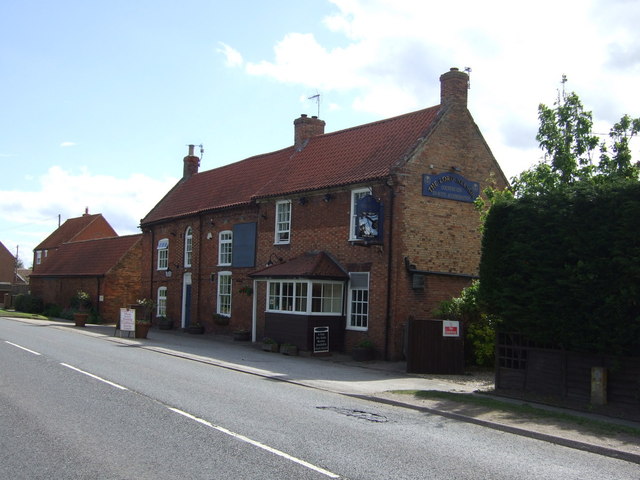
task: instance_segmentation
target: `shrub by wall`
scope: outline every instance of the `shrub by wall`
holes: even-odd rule
[[[502,318],[501,330],[523,333],[532,340],[571,350],[595,353],[640,356],[640,198],[640,183],[612,186],[586,186],[542,196],[517,199],[495,205],[486,219],[480,272],[480,297],[488,312]]]

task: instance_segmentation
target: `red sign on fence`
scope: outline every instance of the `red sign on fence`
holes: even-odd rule
[[[444,320],[443,323],[443,337],[460,337],[459,321],[448,321]]]

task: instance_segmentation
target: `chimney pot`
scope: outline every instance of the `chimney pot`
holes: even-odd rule
[[[297,150],[301,150],[309,139],[315,136],[324,134],[325,122],[314,116],[310,118],[306,114],[302,114],[298,119],[294,120],[294,146]]]
[[[189,144],[188,154],[183,160],[184,165],[183,168],[183,179],[187,179],[194,175],[198,173],[199,166],[200,162],[200,158],[194,155],[194,147],[196,146]]]

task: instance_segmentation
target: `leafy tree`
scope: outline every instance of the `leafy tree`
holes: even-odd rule
[[[592,133],[593,120],[591,112],[585,110],[580,99],[576,93],[565,94],[564,89],[552,108],[540,103],[538,110],[539,128],[536,138],[545,154],[544,160],[512,179],[512,189],[516,196],[540,195],[575,185],[580,182],[601,183],[624,180],[639,180],[640,165],[632,163],[630,141],[640,130],[640,118],[634,119],[625,114],[610,130],[610,146],[604,141],[600,142],[597,136]],[[594,163],[594,157],[599,149],[599,163]]]

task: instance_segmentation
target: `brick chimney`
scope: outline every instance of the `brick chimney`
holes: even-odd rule
[[[451,68],[450,71],[445,73],[440,76],[441,88],[441,105],[443,106],[450,103],[454,103],[467,107],[467,96],[469,85],[469,77],[467,73],[458,71],[458,68]]]
[[[300,115],[302,116],[294,120],[294,129],[295,133],[294,140],[294,146],[298,151],[305,147],[307,141],[312,137],[324,134],[325,122],[316,116],[309,117],[305,114]]]
[[[199,166],[200,162],[200,158],[194,155],[194,145],[189,145],[188,156],[184,157],[183,179],[188,179],[193,175],[198,173]]]

